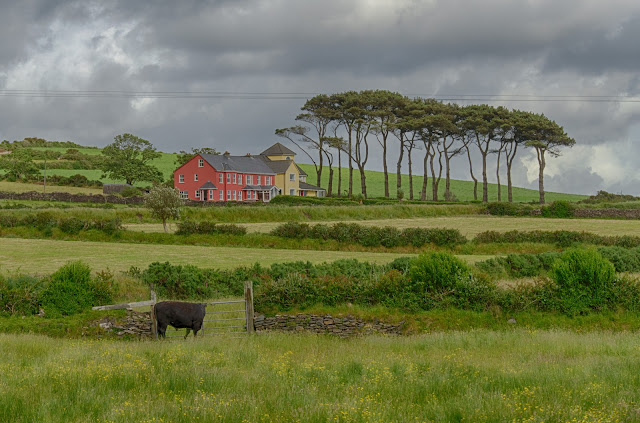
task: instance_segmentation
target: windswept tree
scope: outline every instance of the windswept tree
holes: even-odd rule
[[[154,186],[144,198],[144,206],[149,209],[153,217],[161,220],[163,224],[164,232],[168,233],[167,224],[167,219],[178,219],[180,216],[180,210],[183,205],[183,201],[180,197],[179,191],[176,189],[163,186]]]
[[[451,159],[465,151],[463,132],[460,129],[460,122],[463,120],[461,107],[455,104],[446,104],[443,112],[447,117],[442,128],[442,140],[441,144],[445,163],[445,191],[444,193],[445,201],[452,201],[454,198],[450,188],[451,184]]]
[[[327,155],[328,146],[325,140],[330,123],[336,119],[336,113],[332,101],[328,95],[317,95],[306,102],[304,106],[300,109],[305,112],[300,114],[296,117],[296,121],[303,122],[304,124],[275,130],[276,135],[280,136],[287,139],[293,143],[307,155],[313,163],[316,170],[317,181],[317,185],[320,186],[324,164],[324,160]],[[317,161],[310,155],[304,147],[305,145],[318,152]]]
[[[133,185],[137,181],[161,181],[163,177],[162,173],[154,166],[150,164],[152,160],[161,156],[149,141],[140,138],[131,134],[125,133],[114,138],[114,142],[103,149],[102,154],[106,157],[101,167],[104,173],[103,177],[107,177],[117,180],[125,180],[127,184]]]
[[[575,140],[567,135],[562,127],[542,114],[533,117],[534,126],[529,134],[529,138],[525,143],[526,146],[535,149],[539,167],[539,204],[545,204],[544,179],[544,171],[546,164],[546,153],[553,157],[559,157],[561,147],[571,147],[575,144]]]

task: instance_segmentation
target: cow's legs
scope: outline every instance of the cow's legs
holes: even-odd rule
[[[190,328],[186,328],[186,333],[184,339],[188,339],[187,338],[189,334],[191,329]]]

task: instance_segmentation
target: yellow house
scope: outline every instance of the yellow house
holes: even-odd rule
[[[295,195],[299,196],[322,197],[325,195],[325,190],[320,187],[309,184],[306,181],[307,174],[294,163],[295,154],[292,150],[277,142],[259,155],[265,162],[275,173],[275,185],[279,190],[279,195]]]

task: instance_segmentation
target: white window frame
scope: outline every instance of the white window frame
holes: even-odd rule
[[[295,196],[296,194],[295,190],[296,191],[294,188],[293,188],[290,189],[290,194],[288,195]]]
[[[233,200],[236,201],[237,192],[234,190],[233,191]]]
[[[261,176],[259,175],[257,175],[257,185],[260,185],[261,183]]]
[[[201,159],[199,159],[198,163],[198,167],[203,167],[204,165],[204,161],[201,157]]]
[[[196,199],[200,199],[200,190],[196,190],[195,193],[195,195]]]
[[[234,173],[233,176],[233,184],[237,184],[237,174]]]
[[[246,181],[247,185],[253,184],[252,183],[252,175],[247,175],[246,177]]]
[[[227,173],[227,183],[230,183],[231,181],[231,174],[229,173]]]
[[[295,173],[290,173],[289,175],[289,179],[290,181],[294,181],[296,180],[295,177]]]
[[[179,174],[179,183],[184,183],[184,174]]]
[[[210,189],[209,192],[209,200],[213,200],[213,190]]]
[[[224,201],[224,192],[221,188],[219,191],[219,199],[220,201]]]
[[[238,184],[242,185],[242,174],[239,174],[238,177]]]
[[[180,191],[180,198],[183,199],[188,199],[188,191],[184,190],[186,191]]]
[[[198,181],[198,174],[194,174],[194,181]]]
[[[227,190],[227,201],[230,201],[231,199],[231,191],[229,190]]]
[[[224,183],[223,178],[223,174],[221,173],[219,173],[219,183],[222,184]]]

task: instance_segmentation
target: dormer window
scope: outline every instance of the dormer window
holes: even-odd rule
[[[291,160],[291,158],[292,157],[288,156],[287,155],[286,160]]]

